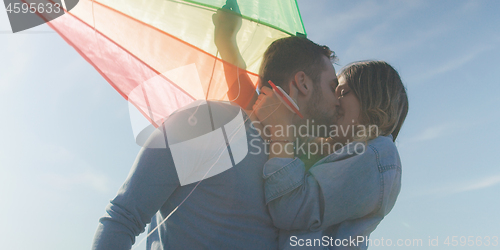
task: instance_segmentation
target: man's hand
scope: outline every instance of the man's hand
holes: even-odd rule
[[[223,8],[218,10],[212,17],[212,20],[215,26],[214,35],[214,42],[220,54],[222,59],[242,69],[246,69],[246,64],[242,57],[236,42],[236,36],[242,25],[242,18],[237,12]],[[231,72],[225,72],[228,73],[233,73]]]
[[[226,49],[226,47],[235,46],[236,44],[236,36],[242,25],[242,19],[240,15],[232,11],[224,9],[219,9],[212,17],[213,24],[215,25],[214,37],[214,41],[220,52]]]

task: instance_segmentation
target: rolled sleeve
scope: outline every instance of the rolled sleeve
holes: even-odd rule
[[[267,161],[264,166],[263,171],[263,177],[265,180],[265,192],[266,204],[270,202],[275,199],[284,195],[303,184],[304,180],[305,167],[303,162],[297,158],[293,159],[287,158],[272,158]]]

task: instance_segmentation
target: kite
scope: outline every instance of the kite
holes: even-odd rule
[[[119,93],[152,124],[156,127],[176,110],[197,100],[212,100],[231,101],[243,106],[255,92],[258,80],[257,73],[265,50],[274,40],[293,35],[307,35],[295,0],[133,0],[80,0],[77,4],[63,15],[47,23],[53,29],[104,77],[113,88]],[[223,7],[239,12],[242,18],[242,26],[237,35],[237,43],[247,67],[241,70],[221,59],[214,41],[214,26],[211,16]],[[249,76],[251,83],[241,87],[236,76],[229,80],[224,73],[224,67],[231,68]],[[133,128],[137,138],[136,130],[140,132],[141,128]],[[138,126],[144,128],[143,124]]]
[[[137,144],[142,146],[158,126],[165,123],[170,117],[178,117],[165,130],[178,174],[182,185],[193,183],[225,171],[241,161],[248,152],[245,133],[240,128],[244,122],[242,113],[219,115],[207,105],[207,100],[229,101],[245,108],[255,94],[258,81],[258,72],[264,51],[274,40],[295,35],[306,36],[296,0],[79,0],[76,5],[57,0],[47,0],[64,8],[64,15],[38,13],[51,27],[107,80],[109,84],[128,101],[132,126]],[[222,59],[214,40],[215,26],[211,19],[219,9],[226,9],[241,16],[241,26],[236,36],[238,48],[247,68],[240,68]],[[247,80],[243,85],[240,81],[240,75],[245,75]],[[163,148],[168,145],[164,144],[154,146]],[[218,116],[219,122],[214,122],[214,116]],[[212,155],[220,156],[208,161]],[[195,149],[198,154],[188,154]],[[187,117],[183,116],[185,112],[192,114]],[[237,74],[226,74],[229,70]],[[22,0],[26,2],[41,0]]]

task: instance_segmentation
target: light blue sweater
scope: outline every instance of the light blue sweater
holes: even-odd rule
[[[243,128],[246,133],[248,143],[252,143],[245,158],[228,170],[202,181],[183,204],[171,216],[148,240],[146,249],[278,249],[278,229],[274,227],[265,203],[262,173],[264,164],[269,157],[262,151],[257,153],[257,147],[264,148],[263,141],[247,119]],[[144,231],[146,225],[156,213],[153,225],[164,220],[189,194],[198,182],[181,186],[175,166],[173,156],[169,148],[151,148],[150,145],[161,144],[161,140],[179,140],[179,133],[166,138],[161,130],[156,130],[138,156],[126,181],[106,209],[106,213],[101,219],[94,240],[92,250],[129,250],[137,235]],[[213,128],[220,128],[229,120],[241,113],[239,107],[219,102],[209,102]],[[165,123],[166,127],[190,128],[194,120],[186,121],[194,113],[198,123],[203,122],[204,110],[205,106],[201,106],[197,109],[185,109],[171,116]],[[192,157],[199,153],[193,150]],[[232,163],[236,162],[231,154]]]

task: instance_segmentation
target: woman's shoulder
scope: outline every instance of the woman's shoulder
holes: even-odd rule
[[[377,164],[382,172],[390,169],[401,168],[401,162],[399,154],[396,146],[393,141],[392,136],[380,136],[368,142],[368,147],[374,154],[377,161]]]

